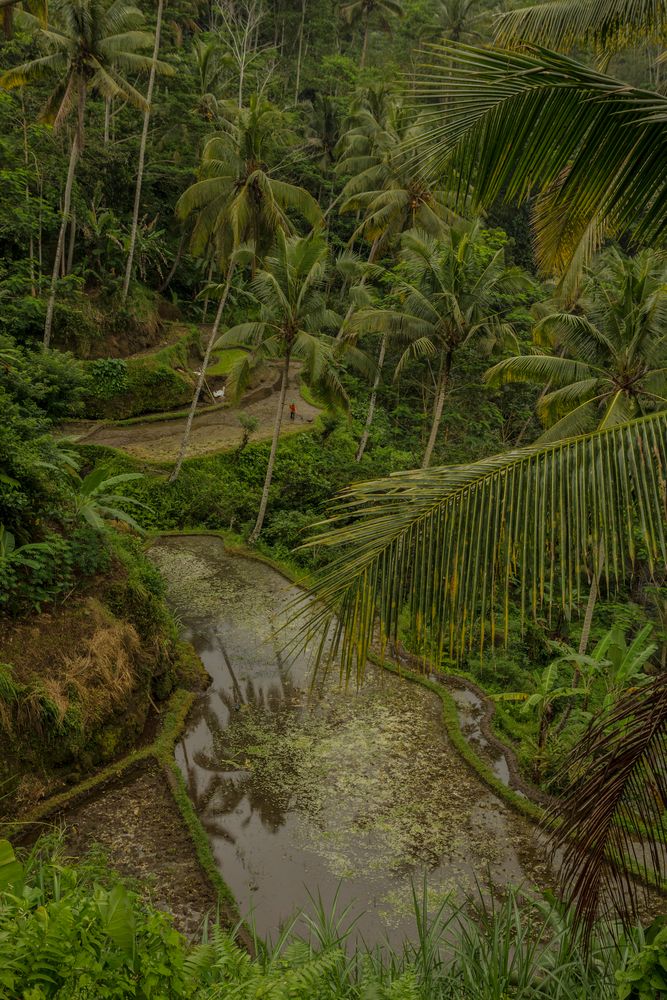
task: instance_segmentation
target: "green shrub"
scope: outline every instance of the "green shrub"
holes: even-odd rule
[[[87,363],[87,368],[90,378],[92,396],[99,400],[109,400],[127,391],[129,383],[127,364],[123,359],[108,358],[95,360]]]
[[[153,357],[124,361],[117,359],[104,359],[88,362],[87,367],[97,388],[89,397],[86,403],[86,415],[93,418],[123,419],[151,412],[167,411],[189,403],[192,395],[192,385],[185,376],[177,372],[167,364],[158,361]]]

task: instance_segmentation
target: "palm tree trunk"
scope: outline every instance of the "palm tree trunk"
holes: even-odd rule
[[[289,376],[290,352],[288,351],[285,358],[282,374],[279,400],[275,418],[271,448],[259,510],[256,522],[248,541],[251,546],[255,544],[260,534],[264,522],[268,500],[268,496],[272,478],[279,439]]]
[[[369,31],[369,19],[367,14],[365,18],[363,39],[361,56],[360,61],[360,68],[363,69],[365,65],[367,50]]]
[[[160,44],[161,25],[163,16],[164,0],[158,0],[153,56],[149,76],[146,99],[147,105],[145,112],[139,154],[138,171],[137,175],[129,249],[122,292],[122,304],[126,302],[133,271],[133,262],[136,243],[146,149],[153,94]]]
[[[105,98],[104,132],[103,141],[105,146],[109,143],[110,131],[110,125],[112,102],[112,98]]]
[[[41,296],[42,290],[43,261],[43,177],[39,173],[39,199],[38,222],[37,254],[38,270],[38,285],[37,287],[38,295]]]
[[[75,246],[76,228],[76,208],[74,207],[71,212],[71,217],[69,231],[69,236],[67,244],[67,259],[64,271],[65,275],[70,274],[72,270],[73,264]]]
[[[8,41],[13,37],[13,4],[10,4],[3,7],[3,28],[5,40]]]
[[[30,185],[27,179],[29,175],[29,156],[28,127],[25,104],[25,97],[23,89],[21,89],[21,98],[22,120],[24,163],[26,170],[25,196],[27,217],[31,219],[33,214],[30,210],[30,203],[31,199],[30,190]],[[32,298],[36,296],[35,273],[34,236],[31,228],[29,239],[29,262],[31,293]]]
[[[301,70],[303,47],[303,40],[305,20],[306,10],[306,0],[302,0],[301,9],[301,16],[299,32],[299,38],[297,59],[296,76],[294,103],[297,104],[300,86]]]
[[[173,279],[182,255],[183,248],[187,237],[187,231],[185,228],[181,235],[174,260],[167,276],[159,288],[159,293],[164,293],[167,289]]]
[[[452,351],[450,350],[445,354],[444,362],[439,373],[436,391],[436,396],[431,430],[422,463],[422,470],[429,467],[432,454],[441,422],[443,409],[448,389],[452,360]]]
[[[364,428],[355,457],[356,463],[360,462],[366,448],[374,415],[378,389],[385,357],[387,342],[386,334],[382,339],[371,395]]]
[[[57,284],[63,255],[66,229],[70,214],[71,198],[74,179],[76,168],[83,144],[83,118],[85,106],[86,90],[85,84],[82,80],[79,84],[78,101],[78,116],[77,127],[72,140],[68,170],[64,195],[62,216],[55,256],[44,328],[43,344],[44,350],[49,348],[51,337]]]
[[[212,256],[209,266],[206,279],[206,294],[204,300],[202,319],[202,323],[206,323],[209,303],[209,289],[212,281],[212,277],[215,258]]]
[[[225,285],[206,348],[196,385],[176,463],[169,478],[169,482],[173,482],[177,479],[187,452],[194,417],[204,382],[206,371],[214,344],[217,338],[219,328],[231,285],[234,268],[234,262],[229,263]]]

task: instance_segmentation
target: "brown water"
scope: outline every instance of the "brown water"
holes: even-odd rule
[[[449,895],[458,900],[480,885],[545,884],[550,878],[534,828],[510,810],[475,777],[448,742],[441,725],[439,699],[427,691],[370,665],[362,688],[343,690],[332,677],[311,691],[308,655],[287,664],[281,655],[286,633],[276,634],[296,589],[265,564],[226,552],[221,541],[209,535],[162,539],[150,552],[167,581],[170,604],[214,681],[198,702],[176,755],[221,871],[244,916],[251,914],[261,935],[275,937],[281,924],[300,908],[311,908],[311,897],[320,897],[328,908],[338,892],[339,908],[354,902],[354,913],[364,911],[357,926],[367,943],[400,942],[413,932],[412,889],[426,878],[433,909]]]

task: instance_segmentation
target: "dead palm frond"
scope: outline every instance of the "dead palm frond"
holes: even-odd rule
[[[644,892],[634,876],[637,869],[643,869],[655,884],[663,883],[667,869],[667,675],[661,674],[639,687],[627,691],[611,710],[597,717],[571,753],[566,765],[567,773],[572,776],[569,789],[551,810],[550,818],[559,823],[553,841],[555,849],[562,848],[561,877],[573,904],[576,917],[589,931],[600,911],[611,910],[626,920],[636,915]],[[644,837],[638,836],[637,829],[646,831]]]

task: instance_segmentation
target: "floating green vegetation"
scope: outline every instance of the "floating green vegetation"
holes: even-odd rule
[[[370,664],[362,687],[341,688],[333,675],[312,690],[304,659],[285,667],[279,654],[280,640],[272,640],[286,596],[293,591],[275,571],[260,563],[226,553],[219,539],[196,537],[153,547],[153,557],[166,577],[173,606],[195,630],[206,620],[202,633],[213,657],[217,640],[223,652],[218,683],[225,709],[222,716],[209,698],[205,714],[210,735],[208,745],[197,750],[198,764],[213,777],[200,803],[212,827],[225,827],[225,820],[245,798],[266,825],[277,829],[289,821],[291,842],[338,879],[354,879],[362,895],[371,897],[387,923],[397,924],[412,911],[412,880],[420,884],[425,872],[434,907],[450,894],[460,899],[475,888],[475,882],[499,885],[544,880],[545,868],[532,828],[508,809],[471,773],[444,735],[440,701],[432,693]]]

